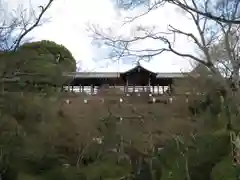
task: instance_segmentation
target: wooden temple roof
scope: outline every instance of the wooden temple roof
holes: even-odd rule
[[[187,73],[157,73],[149,70],[140,65],[138,65],[124,72],[75,72],[65,73],[64,76],[66,76],[71,77],[75,79],[100,78],[117,78],[128,75],[132,73],[136,73],[146,72],[156,77],[157,78],[182,78],[187,76],[189,74]]]
[[[120,77],[120,73],[114,72],[72,72],[70,73],[66,73],[65,75],[70,77],[77,78],[116,78]]]
[[[108,72],[73,72],[69,73],[65,73],[64,77],[65,76],[67,76],[75,78],[80,78],[78,79],[85,78],[118,78],[125,73]],[[187,76],[189,74],[185,73],[156,73],[156,78],[182,78]]]
[[[134,67],[124,72],[74,72],[66,73],[63,75],[69,77],[70,82],[69,80],[70,85],[77,86],[79,85],[88,86],[92,84],[97,85],[105,84],[114,85],[125,85],[126,83],[129,85],[145,85],[150,83],[152,85],[157,85],[155,84],[164,85],[172,84],[173,80],[174,79],[183,78],[189,75],[186,73],[159,73],[151,71],[150,71],[139,64]]]
[[[143,67],[139,64],[138,65],[124,72],[67,72],[62,75],[65,77],[69,77],[66,83],[64,84],[69,85],[77,86],[79,85],[88,86],[93,84],[96,85],[106,84],[117,85],[125,85],[127,81],[129,85],[135,85],[140,84],[138,85],[148,84],[150,79],[152,85],[156,84],[163,85],[172,84],[172,83],[174,79],[183,78],[189,76],[189,73],[159,73],[151,71]],[[15,79],[15,81],[19,81],[24,73],[19,73],[16,78],[18,78],[18,79],[12,78],[4,80],[6,81],[11,81]],[[40,74],[26,74],[34,77],[35,76],[44,76],[46,75]]]

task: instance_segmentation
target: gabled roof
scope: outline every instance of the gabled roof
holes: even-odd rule
[[[138,64],[132,68],[124,72],[75,72],[65,73],[64,76],[72,77],[73,78],[119,78],[121,74],[122,75],[129,74],[127,73],[133,72],[138,69],[149,72],[151,74],[155,75],[157,79],[158,78],[181,78],[185,77],[189,75],[189,73],[159,73],[151,71],[144,67],[138,62]]]
[[[136,66],[120,74],[126,74],[134,71],[138,69],[139,70],[147,71],[148,72],[152,74],[158,74],[149,70],[144,67],[138,62]]]
[[[129,71],[127,71],[123,73],[109,72],[78,72],[66,73],[65,76],[76,78],[119,78],[121,74],[124,74]],[[153,71],[153,74],[156,74],[156,78],[182,78],[190,75],[187,74],[185,73],[154,73]],[[152,73],[151,70],[150,72]]]

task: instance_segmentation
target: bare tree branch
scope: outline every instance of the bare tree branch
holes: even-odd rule
[[[184,9],[188,9],[188,10],[196,13],[202,16],[204,16],[209,19],[213,19],[212,20],[224,23],[236,24],[240,24],[240,17],[237,19],[228,19],[222,16],[217,16],[212,14],[211,12],[207,11],[204,12],[194,7],[192,7],[187,4],[183,3],[179,0],[164,0],[164,1],[177,5],[177,6],[182,8]]]
[[[124,24],[123,22],[123,26],[128,23],[130,23],[148,14],[159,7],[165,3],[161,1],[157,2],[156,2],[151,6],[147,8],[149,9],[145,12],[141,14],[134,17],[128,17],[126,18]]]
[[[16,51],[20,44],[23,38],[29,33],[36,27],[39,25],[40,21],[42,18],[44,14],[49,8],[53,2],[55,0],[49,0],[49,1],[45,7],[41,6],[38,7],[42,10],[41,11],[37,18],[36,19],[35,23],[34,23],[28,28],[27,29],[26,24],[24,24],[24,21],[22,21],[24,25],[24,29],[23,33],[21,33],[21,34],[18,38],[15,42],[14,41],[13,47],[14,45],[13,50]]]
[[[193,0],[188,1],[186,0],[161,0],[163,1],[158,1],[146,12],[132,18],[129,22],[130,23],[141,17],[148,14],[152,10],[158,7],[164,8],[164,1],[175,5],[180,8],[189,15],[195,26],[197,30],[197,35],[192,32],[187,32],[170,25],[169,26],[168,32],[155,32],[147,27],[141,26],[141,30],[144,35],[134,35],[134,37],[126,38],[123,36],[118,37],[114,36],[110,36],[106,33],[101,32],[97,27],[92,31],[95,36],[94,39],[104,42],[106,46],[112,47],[118,56],[118,60],[120,57],[129,56],[143,58],[151,58],[158,55],[162,54],[164,52],[170,52],[182,57],[191,59],[208,67],[218,78],[221,82],[224,78],[222,76],[221,72],[223,72],[222,68],[224,67],[229,70],[229,65],[225,63],[220,68],[216,66],[217,60],[212,55],[212,49],[218,42],[224,34],[220,31],[223,26],[225,30],[228,25],[218,21],[214,21],[192,10],[188,8],[188,6],[200,11],[204,10],[205,11],[214,10],[209,0],[204,0],[203,7],[200,7],[200,2]],[[175,37],[181,35],[191,39],[195,44],[198,47],[199,51],[202,55],[202,58],[195,55],[181,52],[174,48],[173,44],[174,42],[170,42],[168,35],[172,35],[175,41]],[[149,39],[164,43],[163,45],[159,45],[160,47],[134,49],[133,50],[132,45]],[[231,9],[231,13],[227,11],[229,4],[227,4],[216,10],[219,12],[223,11],[222,12],[223,15],[228,16],[228,18],[235,19],[237,18],[238,7],[239,3],[235,3],[236,7]],[[231,32],[233,33],[232,28],[230,25]],[[236,54],[236,50],[234,53]]]
[[[235,19],[229,19],[229,17],[222,14],[218,16],[219,15],[216,15],[208,9],[203,9],[195,8],[195,7],[190,5],[185,2],[187,1],[181,0],[157,0],[159,1],[155,1],[155,5],[159,5],[161,4],[168,3],[176,5],[179,7],[198,14],[214,21],[217,21],[222,23],[239,24],[240,24],[240,17],[239,17]],[[133,1],[130,1],[127,6],[129,7],[136,6],[136,5],[131,2]],[[140,17],[144,16],[147,13],[145,13],[143,14],[138,16]],[[227,1],[224,3],[228,4],[231,2]],[[237,1],[234,1],[234,3],[237,3]],[[225,13],[228,14],[228,11]],[[150,7],[149,9],[151,9]],[[134,17],[133,19],[135,19]],[[239,7],[238,8],[239,10]]]

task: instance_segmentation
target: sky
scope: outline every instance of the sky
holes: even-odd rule
[[[121,35],[132,36],[137,25],[155,26],[157,30],[166,31],[169,24],[189,32],[196,32],[196,30],[189,18],[175,7],[169,6],[159,9],[131,24],[122,27],[122,21],[126,16],[130,16],[142,13],[144,9],[140,6],[132,11],[122,10],[117,9],[112,2],[112,0],[89,0],[85,1],[77,0],[55,0],[51,7],[47,12],[44,17],[47,22],[33,31],[28,35],[34,40],[51,40],[63,45],[70,50],[82,71],[124,71],[134,66],[134,62],[132,60],[116,61],[107,58],[110,52],[109,48],[105,46],[97,47],[93,45],[91,34],[87,29],[87,24],[92,24],[97,25],[103,29],[110,28],[113,35]],[[149,62],[140,62],[144,67],[155,72],[177,72],[188,71],[191,66],[188,60],[179,57],[170,53],[165,53],[151,59]],[[195,53],[195,48],[191,42],[187,38],[181,37],[177,37],[174,47],[181,52],[186,52]],[[28,7],[30,0],[0,0],[0,2],[7,1],[7,7],[9,11],[17,8],[20,4],[25,7]],[[132,45],[133,48],[138,49],[161,47],[162,44],[158,42],[148,41],[143,41]],[[47,0],[31,0],[31,6],[35,8],[39,5],[46,4]]]

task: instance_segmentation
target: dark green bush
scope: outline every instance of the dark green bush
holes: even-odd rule
[[[186,176],[189,175],[191,179],[198,180],[210,180],[211,176],[212,170],[216,164],[217,164],[228,155],[230,151],[229,138],[227,134],[222,134],[220,135],[206,135],[197,137],[190,143],[186,143],[186,145],[176,146],[173,142],[168,145],[161,155],[159,155],[160,161],[162,160],[163,175],[161,180],[169,179],[184,180],[188,177]],[[188,164],[186,168],[186,163]]]

